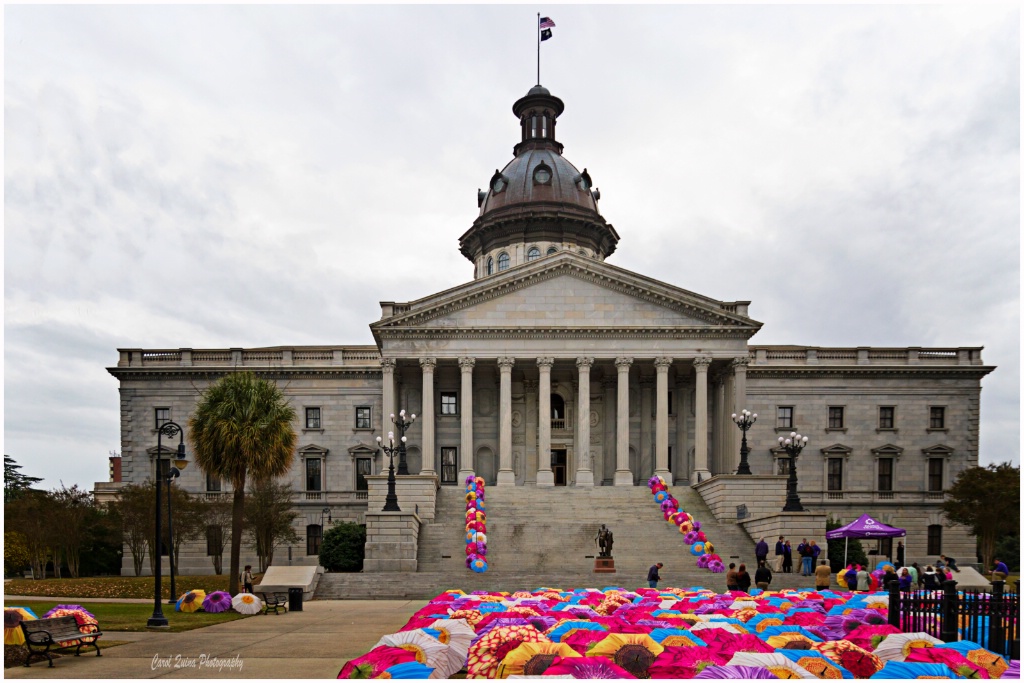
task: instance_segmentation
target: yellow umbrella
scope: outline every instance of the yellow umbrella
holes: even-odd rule
[[[817,641],[803,634],[789,632],[791,633],[783,633],[771,636],[767,640],[767,644],[777,649],[784,648],[788,643],[795,642],[803,642],[812,645]]]
[[[20,607],[13,607],[4,609],[4,645],[23,645],[25,642],[24,634],[19,624],[23,621],[36,620],[36,615],[26,608]]]
[[[663,646],[655,641],[648,634],[611,634],[602,640],[594,644],[587,652],[588,657],[601,656],[609,658],[618,666],[628,671],[639,678],[647,676],[647,669],[664,650]]]
[[[206,594],[204,590],[196,589],[184,593],[178,600],[176,604],[176,611],[189,612],[193,612],[202,609],[202,604]]]
[[[582,656],[566,643],[538,642],[525,642],[509,652],[498,666],[496,678],[507,678],[513,675],[522,675],[533,676],[542,675],[557,657],[578,657]]]

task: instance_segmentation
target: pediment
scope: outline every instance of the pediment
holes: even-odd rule
[[[819,450],[825,456],[833,456],[831,457],[841,456],[848,457],[853,452],[851,448],[842,444],[837,443]]]
[[[325,455],[329,452],[328,448],[315,444],[309,444],[298,449],[299,456],[312,455]]]
[[[927,457],[947,457],[953,454],[955,450],[943,444],[936,444],[929,447],[922,449],[922,453]]]
[[[750,337],[762,324],[736,312],[741,305],[719,302],[601,262],[565,252],[557,257],[525,265],[495,276],[487,277],[409,304],[393,304],[392,315],[372,325],[375,336],[391,328],[453,330],[533,329],[538,330],[565,329],[678,329],[711,328],[734,329],[737,336]]]
[[[898,458],[902,454],[904,450],[903,448],[893,444],[884,444],[886,445],[871,449],[872,454],[878,457],[894,457]]]
[[[378,448],[368,446],[364,444],[359,444],[349,448],[348,453],[352,458],[361,457],[375,457],[378,453]]]

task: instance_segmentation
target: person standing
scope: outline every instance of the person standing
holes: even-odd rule
[[[755,574],[754,579],[757,588],[761,589],[762,591],[767,589],[772,580],[772,573],[767,566],[767,561],[761,560]]]
[[[812,568],[816,565],[821,549],[814,540],[810,541],[811,553],[811,564]]]
[[[785,573],[792,573],[792,547],[790,541],[786,540],[783,549],[783,560],[782,571]]]
[[[913,582],[910,574],[908,568],[904,567],[901,571],[898,581],[900,591],[906,592],[911,590]]]
[[[848,568],[844,575],[848,590],[852,592],[856,592],[858,585],[858,580],[857,570],[853,564],[848,566]]]
[[[766,541],[763,536],[756,545],[755,552],[756,559],[758,564],[762,562],[766,561],[769,549]]]
[[[913,585],[916,587],[919,583],[919,568],[917,563],[913,563],[907,567],[912,578]]]
[[[942,579],[940,579],[934,568],[930,565],[925,567],[925,570],[922,575],[924,590],[938,590],[941,586]]]
[[[815,571],[815,582],[816,590],[825,590],[830,587],[831,577],[831,573],[830,568],[823,558]]]
[[[745,592],[748,592],[751,585],[751,576],[747,573],[745,565],[741,563],[737,575],[737,582],[738,590]]]
[[[785,545],[783,536],[779,536],[779,538],[775,545],[775,549],[774,556],[775,554],[773,571],[778,572],[782,571],[782,568],[784,560],[784,551]]]
[[[897,570],[905,566],[905,548],[903,542],[899,541],[897,546],[896,557],[896,564]]]
[[[882,585],[883,589],[888,590],[891,583],[899,581],[899,578],[895,571],[894,567],[892,565],[888,565],[882,578]]]
[[[812,570],[811,559],[811,551],[806,539],[804,539],[798,547],[798,553],[801,559],[801,576],[810,576]]]
[[[657,588],[658,583],[661,579],[659,571],[663,566],[663,563],[658,562],[650,568],[647,577],[650,588]]]
[[[249,593],[253,593],[254,576],[251,570],[253,566],[249,565],[246,565],[239,578],[244,587],[244,592]]]
[[[738,590],[737,579],[736,563],[730,563],[728,569],[726,576],[726,589],[729,591]]]

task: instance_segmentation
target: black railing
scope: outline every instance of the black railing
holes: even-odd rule
[[[998,654],[1014,659],[1019,659],[1020,639],[1020,581],[1015,582],[1016,592],[1005,593],[1005,582],[994,581],[991,592],[976,590],[956,590],[956,581],[945,581],[942,590],[900,592],[895,581],[889,585],[889,623],[905,632],[924,632],[939,638],[945,642],[972,641]]]

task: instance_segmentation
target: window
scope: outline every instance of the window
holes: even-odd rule
[[[443,447],[441,450],[441,484],[455,484],[457,481],[457,449],[453,447]]]
[[[828,409],[828,429],[844,429],[844,407],[840,406],[830,406]]]
[[[355,408],[356,422],[355,429],[372,429],[371,420],[371,410],[370,406],[358,406]]]
[[[841,491],[843,487],[843,458],[828,458],[828,474],[827,487],[829,491]]]
[[[494,270],[494,262],[492,257],[489,257],[487,261],[486,268],[486,274],[489,275],[493,274]]]
[[[307,407],[305,410],[305,429],[321,429],[321,409],[318,407]]]
[[[307,546],[306,555],[318,555],[322,538],[322,527],[317,524],[311,524],[306,526]]]
[[[372,458],[357,458],[355,462],[356,466],[356,491],[368,491],[368,484],[366,477],[372,473]]]
[[[943,458],[928,458],[928,492],[941,492],[943,489]]]
[[[942,554],[941,542],[942,542],[942,525],[929,525],[927,529],[927,555],[938,555]]]
[[[306,491],[322,491],[322,463],[321,458],[305,458],[306,476]]]
[[[223,530],[221,526],[217,525],[206,526],[207,556],[217,556],[221,555],[224,547],[223,538]]]
[[[550,406],[551,408],[551,420],[561,420],[565,418],[565,410],[564,399],[558,394],[551,394]]]
[[[457,392],[441,392],[441,415],[457,415]]]
[[[792,429],[794,424],[793,416],[794,412],[794,408],[790,406],[779,406],[777,409],[777,428],[782,429]]]
[[[879,409],[879,429],[895,429],[895,407],[891,406],[881,406]]]
[[[211,492],[221,492],[221,482],[220,478],[215,475],[211,473],[206,473],[206,491]]]
[[[534,184],[542,185],[550,183],[552,176],[551,169],[545,164],[541,163],[535,170],[533,176]]]
[[[781,457],[777,458],[777,474],[783,476],[789,476],[789,466],[790,460],[788,456],[786,457]]]
[[[552,246],[547,249],[546,255],[551,255],[556,254],[558,250],[557,248]]]
[[[878,553],[879,555],[887,558],[892,559],[892,538],[886,538],[884,539],[879,539]]]
[[[878,458],[878,491],[889,492],[893,491],[893,458]]]
[[[500,272],[508,269],[510,265],[510,257],[506,252],[502,252],[498,257],[498,271]]]
[[[945,407],[939,406],[932,406],[930,409],[930,420],[929,425],[930,429],[945,429]]]
[[[154,409],[155,417],[155,429],[160,429],[165,423],[170,422],[170,407],[158,407]]]
[[[533,261],[539,259],[541,255],[540,251],[537,247],[533,247],[528,250],[527,256],[527,261]]]

